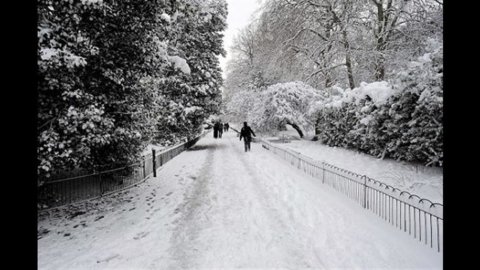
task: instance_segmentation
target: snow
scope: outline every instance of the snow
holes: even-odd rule
[[[381,105],[386,103],[387,99],[392,96],[395,92],[388,82],[384,81],[376,82],[369,83],[361,82],[359,88],[353,89],[357,96],[357,100],[364,98],[367,94],[371,98],[376,105]]]
[[[44,36],[52,32],[52,29],[47,27],[40,27],[38,28],[37,37],[39,38],[39,42],[43,42],[45,38]]]
[[[388,82],[384,81],[377,82],[368,83],[364,82],[361,82],[359,87],[355,88],[352,90],[342,90],[338,87],[335,87],[335,91],[332,91],[332,93],[336,93],[332,96],[332,100],[328,100],[327,102],[321,102],[316,105],[316,107],[322,106],[338,108],[342,106],[343,103],[352,103],[359,104],[359,101],[366,98],[367,94],[371,98],[374,104],[378,106],[385,104],[390,97],[396,94],[399,90],[393,88]]]
[[[203,110],[201,107],[197,106],[193,106],[185,108],[185,112],[187,115],[190,114],[195,113],[195,112]]]
[[[60,50],[53,48],[42,48],[40,51],[40,58],[45,61],[49,61],[53,59],[51,58],[62,56],[66,62],[67,66],[68,67],[72,68],[73,67],[83,66],[87,64],[87,63],[84,57],[77,56],[66,50]]]
[[[40,51],[40,56],[42,60],[49,60],[53,57],[57,55],[59,52],[59,50],[50,48],[42,48]]]
[[[52,211],[39,216],[38,269],[155,269],[270,268],[303,269],[307,268],[328,269],[442,269],[442,254],[419,242],[329,187],[293,168],[285,161],[254,143],[251,152],[244,153],[243,146],[234,132],[225,132],[222,139],[213,139],[212,133],[203,138],[190,150],[182,153],[159,169],[156,178],[151,178],[135,187],[113,195]]]
[[[282,123],[286,122],[293,123],[307,130],[313,128],[312,121],[307,117],[309,109],[314,102],[324,98],[318,91],[307,84],[299,81],[294,82],[280,83],[270,86],[259,95],[254,94],[250,94],[254,103],[248,117],[248,121],[256,128],[263,131],[270,130],[274,130]],[[245,94],[240,93],[240,100],[247,104],[242,105],[248,108],[249,99],[245,98]]]
[[[190,74],[191,71],[189,66],[186,61],[186,60],[178,56],[168,56],[168,60],[173,63],[175,68],[180,69],[183,73],[188,74]]]
[[[365,125],[368,125],[370,122],[371,120],[372,122],[373,118],[371,115],[367,115],[366,117],[362,118],[359,122]]]
[[[167,13],[163,13],[160,15],[161,19],[162,19],[169,23],[171,22],[171,18],[170,15],[166,14]]]
[[[178,12],[178,9],[171,17],[170,23],[175,22],[177,19],[179,15],[183,15],[183,14]]]
[[[376,180],[392,186],[401,190],[409,192],[438,203],[443,203],[443,173],[442,168],[436,167],[427,167],[422,165],[405,162],[401,162],[390,159],[379,159],[370,155],[356,151],[338,147],[330,147],[319,142],[315,142],[308,139],[300,140],[297,132],[289,126],[287,126],[287,131],[279,133],[278,138],[285,135],[291,138],[297,138],[297,140],[291,140],[290,143],[280,144],[275,144],[275,146],[291,150],[319,161],[324,161],[332,165],[354,172],[358,174],[365,175]],[[266,139],[273,140],[277,140],[277,137],[266,137]],[[313,134],[308,134],[304,138],[310,138]]]
[[[103,0],[81,0],[82,4],[88,4],[86,5],[93,4],[103,4]]]

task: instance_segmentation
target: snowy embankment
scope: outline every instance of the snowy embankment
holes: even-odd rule
[[[287,143],[275,143],[276,146],[294,151],[318,161],[323,161],[330,164],[359,174],[364,175],[404,191],[411,193],[438,203],[443,203],[443,172],[442,168],[436,167],[427,167],[419,164],[397,161],[390,159],[380,159],[360,152],[339,147],[330,147],[318,142],[311,141],[309,135],[304,139],[300,140],[297,132],[288,126],[287,131],[281,132],[275,137],[267,136],[266,139],[276,141],[283,136],[293,138]]]
[[[38,269],[149,269],[276,268],[299,269],[309,268],[324,269],[442,269],[442,254],[388,224],[356,203],[296,169],[258,144],[252,144],[252,152],[244,153],[243,146],[234,132],[226,132],[221,139],[213,139],[209,133],[191,149],[182,153],[159,169],[157,176],[136,187],[112,196],[71,207],[58,210],[56,214],[40,216],[39,221],[39,231],[45,232],[38,241]]]

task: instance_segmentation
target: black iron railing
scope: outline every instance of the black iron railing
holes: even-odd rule
[[[407,232],[420,242],[436,249],[439,253],[442,249],[443,237],[443,205],[439,203],[434,203],[429,200],[396,188],[371,178],[365,175],[361,175],[335,166],[324,162],[317,161],[298,153],[275,146],[265,140],[261,140],[262,146],[266,149],[282,157],[291,164],[302,170],[306,173],[314,177],[322,180],[322,183],[326,184],[350,198],[402,231]]]
[[[185,150],[197,143],[199,139],[205,135],[208,131],[193,139],[157,153],[153,149],[152,154],[143,157],[141,161],[124,167],[90,174],[70,177],[61,179],[45,180],[42,185],[38,186],[37,193],[37,199],[40,209],[46,209],[107,195],[111,193],[131,187],[144,181],[153,174],[156,177],[156,170],[164,164]]]

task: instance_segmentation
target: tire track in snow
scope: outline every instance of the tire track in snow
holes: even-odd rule
[[[207,213],[210,209],[205,210],[205,206],[208,205],[209,195],[209,187],[211,180],[211,173],[213,164],[212,160],[216,154],[217,145],[216,144],[208,149],[207,157],[198,176],[190,176],[195,182],[184,195],[184,202],[174,211],[182,213],[179,219],[175,222],[177,225],[173,232],[171,239],[171,247],[168,251],[176,263],[167,269],[182,269],[189,268],[199,255],[202,243],[197,242],[200,231],[210,222]]]
[[[298,239],[298,234],[295,229],[295,225],[292,226],[293,218],[289,210],[289,220],[282,214],[286,209],[290,209],[290,205],[288,205],[266,187],[264,183],[271,182],[275,182],[275,180],[270,178],[270,175],[264,173],[265,171],[261,173],[257,170],[251,169],[256,167],[249,155],[258,155],[263,149],[258,147],[256,152],[244,152],[237,146],[231,142],[231,149],[234,149],[236,156],[239,157],[244,171],[248,174],[249,183],[250,189],[246,191],[256,195],[256,199],[261,205],[262,212],[267,219],[269,227],[274,231],[274,236],[267,242],[267,249],[271,249],[276,248],[281,250],[285,255],[285,263],[290,266],[296,268],[308,268],[313,266],[304,259],[304,247],[301,241],[308,239]],[[321,265],[323,264],[318,257],[314,265]]]
[[[311,184],[318,180],[306,175],[300,170],[293,166],[288,162],[260,147],[262,154],[268,158],[257,158],[258,163],[254,165],[258,171],[262,169],[263,178],[259,178],[263,181],[262,185],[265,189],[266,193],[270,190],[276,190],[286,193],[283,199],[280,193],[269,196],[275,201],[278,206],[277,211],[279,217],[283,218],[294,236],[300,256],[311,263],[310,267],[315,267],[330,268],[335,266],[326,264],[325,258],[327,262],[331,260],[326,258],[337,257],[336,266],[340,265],[348,265],[350,259],[344,256],[338,256],[337,252],[340,250],[350,251],[351,247],[344,245],[349,242],[339,231],[346,230],[349,221],[345,219],[346,217],[340,209],[318,198],[322,196],[336,196],[336,194],[312,193],[309,185],[305,186],[306,179]],[[276,170],[269,166],[272,162],[282,166]]]
[[[266,175],[256,172],[254,164],[245,156],[253,153],[244,153],[240,144],[234,142],[234,137],[226,136],[221,140],[210,140],[212,147],[208,149],[208,155],[198,178],[184,198],[184,202],[179,208],[179,212],[183,213],[172,236],[170,252],[174,262],[170,267],[174,269],[194,267],[291,267],[295,268],[312,266],[303,258],[304,246],[296,240],[298,236],[293,227],[288,225],[289,220],[282,216],[283,206],[274,195],[270,194],[263,184],[272,179],[260,179]]]

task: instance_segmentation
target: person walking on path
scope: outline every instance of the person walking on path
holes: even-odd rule
[[[255,138],[256,137],[255,133],[253,131],[247,124],[247,122],[244,122],[244,126],[242,128],[240,132],[240,141],[242,140],[242,136],[244,138],[245,152],[250,151],[250,145],[252,138],[252,134]]]
[[[218,134],[219,138],[223,138],[222,137],[224,126],[222,122],[219,122]]]
[[[215,122],[214,127],[213,126],[214,131],[213,135],[215,139],[218,138],[219,134],[219,130],[220,126],[219,127],[219,122]]]

